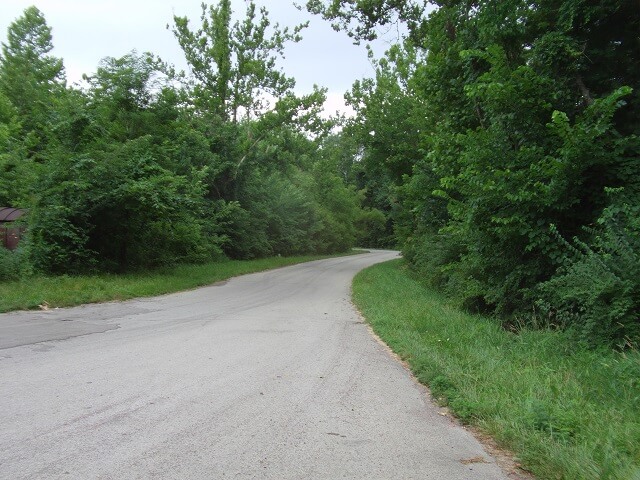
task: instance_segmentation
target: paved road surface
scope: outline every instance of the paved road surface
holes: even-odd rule
[[[394,252],[375,252],[363,255],[325,260],[237,278],[222,285],[154,298],[43,312],[25,312],[0,315],[0,479],[400,479],[502,479],[507,478],[474,438],[440,414],[427,400],[425,392],[371,335],[350,304],[349,288],[353,275],[363,267],[395,257]],[[480,456],[489,463],[462,462]]]

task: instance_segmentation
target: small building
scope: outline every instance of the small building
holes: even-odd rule
[[[24,227],[13,225],[13,222],[23,216],[26,212],[25,210],[7,207],[0,207],[0,245],[10,250],[16,249],[24,233]]]

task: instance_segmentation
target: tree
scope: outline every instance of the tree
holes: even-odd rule
[[[33,185],[42,168],[42,164],[48,158],[47,149],[56,148],[58,142],[56,129],[59,125],[60,117],[55,113],[62,98],[65,94],[63,65],[61,60],[49,55],[52,48],[51,31],[40,11],[34,7],[28,7],[23,15],[10,24],[7,33],[7,42],[2,44],[0,58],[0,141],[2,149],[0,156],[0,201],[7,205],[29,207],[34,195]]]
[[[319,88],[300,98],[293,93],[293,81],[275,66],[286,42],[299,40],[300,25],[291,31],[270,26],[266,11],[249,2],[245,19],[231,25],[230,1],[223,0],[216,7],[203,7],[201,29],[191,32],[187,19],[176,18],[174,30],[194,73],[187,81],[152,54],[132,52],[122,57],[102,59],[95,73],[85,76],[85,88],[65,87],[62,62],[50,56],[51,32],[39,11],[33,7],[12,25],[8,44],[4,46],[0,74],[0,202],[29,209],[25,255],[0,258],[7,278],[32,270],[56,274],[143,269],[181,262],[202,262],[224,253],[241,258],[345,249],[355,242],[359,195],[317,164],[321,161],[320,142],[334,124],[319,117],[326,92]]]
[[[24,129],[28,134],[35,135],[37,131],[46,130],[50,121],[49,114],[54,98],[64,87],[64,70],[62,60],[48,54],[53,49],[51,28],[47,26],[44,16],[37,8],[32,6],[26,9],[21,17],[14,21],[9,27],[7,33],[7,43],[2,43],[0,62],[0,89],[16,108]]]
[[[96,73],[90,76],[84,75],[89,87],[87,110],[93,121],[98,123],[93,128],[99,128],[108,142],[129,140],[148,134],[152,134],[160,136],[169,133],[163,130],[163,124],[170,123],[178,117],[177,103],[179,99],[170,85],[171,80],[165,73],[166,69],[164,64],[150,53],[139,54],[134,51],[118,59],[109,57],[102,59]],[[164,109],[161,116],[157,109]]]
[[[232,11],[230,0],[221,0],[217,6],[202,4],[201,27],[194,31],[189,28],[189,20],[185,17],[174,17],[174,25],[172,30],[184,52],[194,78],[194,95],[199,107],[216,115],[225,121],[230,120],[236,124],[242,114],[248,118],[264,110],[268,102],[267,95],[276,98],[282,97],[294,87],[294,80],[285,76],[276,66],[276,59],[283,54],[284,45],[289,41],[297,42],[301,40],[300,32],[307,24],[298,25],[291,31],[287,28],[282,29],[276,24],[269,33],[270,23],[267,10],[263,7],[257,13],[254,1],[248,2],[244,20],[231,24]]]
[[[363,40],[370,41],[377,38],[377,28],[400,22],[407,22],[413,30],[417,30],[428,3],[438,3],[416,0],[308,0],[306,4],[307,10],[315,14],[320,14],[326,19],[332,21],[335,30],[345,30],[357,43]]]
[[[189,82],[191,98],[198,112],[197,122],[203,133],[209,140],[215,163],[210,165],[210,172],[217,172],[216,179],[211,179],[209,191],[213,199],[236,200],[240,197],[237,180],[242,169],[246,169],[267,137],[294,124],[306,129],[313,121],[307,113],[314,114],[324,100],[324,92],[320,90],[299,99],[291,92],[295,82],[276,67],[276,59],[283,54],[285,43],[299,41],[301,31],[306,25],[299,25],[291,31],[287,28],[282,29],[277,25],[271,28],[267,10],[262,7],[258,13],[253,2],[248,2],[245,18],[232,24],[231,4],[229,0],[222,0],[215,6],[202,5],[201,26],[196,31],[190,28],[186,17],[174,17],[173,31],[184,52],[192,77]],[[275,99],[274,105],[270,105],[270,98]]]
[[[216,220],[204,210],[202,172],[194,171],[189,176],[177,175],[160,165],[168,161],[161,157],[166,151],[153,147],[149,135],[122,143],[115,143],[102,150],[95,150],[90,153],[52,159],[47,175],[40,179],[38,186],[41,193],[30,214],[30,248],[36,268],[49,273],[100,271],[124,271],[182,262],[202,262],[221,252]]]
[[[17,111],[5,95],[0,91],[0,205],[21,205],[25,198],[24,194],[26,189],[24,183],[28,173],[21,167],[25,164],[23,153],[19,147],[19,137],[20,125],[18,119]]]

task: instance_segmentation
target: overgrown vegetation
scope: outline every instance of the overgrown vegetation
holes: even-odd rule
[[[478,426],[516,454],[521,464],[541,478],[595,480],[612,479],[627,480],[640,477],[640,355],[637,351],[617,352],[606,349],[577,348],[571,334],[557,330],[523,328],[516,333],[507,331],[494,319],[461,312],[441,294],[426,288],[411,276],[400,260],[368,268],[357,276],[353,286],[354,300],[378,335],[407,362],[418,379],[429,386],[434,396],[464,422]]]
[[[404,21],[409,34],[377,62],[376,78],[357,81],[348,97],[357,114],[344,133],[344,144],[358,153],[351,182],[366,189],[366,203],[386,213],[388,235],[393,234],[410,263],[420,276],[458,301],[466,310],[499,315],[508,323],[574,328],[583,343],[621,347],[640,344],[640,318],[637,227],[636,219],[640,201],[640,9],[635,1],[519,0],[400,2],[393,0],[308,1],[307,6],[350,33],[357,40],[372,39],[378,26]]]
[[[132,272],[183,263],[206,263],[226,256],[236,259],[346,251],[364,235],[362,229],[372,212],[361,209],[361,194],[338,175],[336,152],[325,148],[336,121],[320,118],[325,92],[319,89],[304,96],[294,95],[295,81],[275,66],[288,43],[300,41],[304,24],[290,29],[270,24],[267,11],[248,1],[244,17],[234,22],[230,0],[222,0],[211,6],[203,5],[199,24],[177,16],[170,27],[184,52],[191,73],[179,73],[151,53],[132,52],[120,58],[105,58],[80,86],[67,86],[63,60],[52,56],[52,33],[39,9],[30,7],[10,25],[0,57],[0,205],[28,209],[26,236],[19,252],[0,251],[0,281],[35,274],[95,274],[103,272]]]
[[[325,258],[328,256],[316,255],[310,256],[273,257],[253,260],[223,260],[197,265],[181,265],[174,267],[165,267],[151,271],[123,274],[105,274],[74,276],[34,276],[24,279],[0,283],[0,313],[15,310],[64,307],[90,303],[111,301],[166,294],[212,284],[233,277]]]

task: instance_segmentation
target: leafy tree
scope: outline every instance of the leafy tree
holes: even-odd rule
[[[174,17],[173,31],[185,54],[192,76],[189,84],[192,100],[199,113],[203,133],[209,140],[215,164],[210,165],[210,172],[216,172],[216,178],[211,178],[208,189],[212,198],[236,201],[241,197],[241,177],[256,159],[264,156],[260,149],[269,149],[267,138],[277,138],[280,133],[292,127],[302,130],[311,129],[315,131],[326,127],[317,123],[317,114],[325,98],[323,90],[299,98],[292,93],[294,82],[276,67],[276,59],[282,55],[286,42],[298,42],[304,25],[299,25],[291,31],[287,28],[282,29],[277,25],[271,27],[266,9],[257,10],[254,2],[248,2],[245,18],[232,24],[231,2],[223,0],[216,5],[202,6],[201,25],[197,30],[190,29],[188,18]]]
[[[20,126],[16,109],[4,94],[0,92],[0,205],[6,206],[19,205],[26,199],[24,195],[26,188],[24,183],[28,175],[24,168],[24,153],[20,147],[19,139]]]
[[[335,30],[345,30],[357,43],[363,40],[368,41],[377,38],[377,27],[392,25],[401,22],[408,22],[416,29],[428,3],[440,3],[414,0],[309,0],[305,3],[309,12],[322,15],[326,19],[331,21]]]
[[[49,173],[39,184],[42,193],[31,213],[30,236],[31,250],[36,268],[49,273],[80,272],[95,270],[120,271],[143,267],[151,267],[179,262],[202,261],[220,252],[218,246],[220,239],[210,229],[207,236],[206,216],[203,210],[203,187],[200,175],[195,172],[189,177],[176,175],[160,166],[157,150],[151,148],[151,139],[147,136],[112,146],[106,150],[78,156],[53,160]]]
[[[404,46],[397,45],[390,48],[386,56],[376,62],[376,78],[356,81],[346,98],[357,114],[347,125],[344,132],[360,145],[358,162],[360,166],[359,188],[363,189],[366,195],[365,206],[385,213],[387,220],[385,231],[376,241],[380,246],[391,246],[407,237],[405,230],[405,209],[398,208],[401,192],[399,188],[412,173],[414,166],[422,156],[423,141],[421,135],[428,124],[425,118],[424,103],[413,77],[419,53],[408,41]]]
[[[84,77],[89,87],[87,94],[89,98],[87,109],[93,121],[99,123],[93,128],[100,128],[100,136],[107,142],[121,142],[156,132],[166,120],[172,120],[176,112],[169,113],[169,118],[160,118],[154,110],[163,95],[167,95],[167,80],[162,70],[163,64],[149,52],[139,55],[134,51],[120,58],[108,57],[102,60],[95,74]]]
[[[53,118],[51,114],[56,95],[60,95],[64,87],[64,68],[61,60],[48,54],[53,49],[51,28],[47,26],[44,16],[36,7],[28,7],[22,15],[10,25],[7,32],[7,43],[2,43],[0,62],[0,91],[6,96],[16,109],[26,138],[25,143],[32,154],[42,149],[46,143],[51,132]]]
[[[282,29],[276,24],[270,33],[270,23],[267,10],[263,7],[257,13],[254,1],[248,2],[244,20],[231,24],[232,11],[230,0],[221,0],[217,6],[202,4],[201,27],[194,31],[189,28],[189,20],[185,17],[174,17],[173,32],[182,48],[195,80],[194,95],[197,104],[203,109],[216,115],[225,121],[230,120],[236,123],[242,114],[248,117],[264,110],[267,94],[277,99],[291,90],[295,81],[285,76],[276,66],[277,57],[282,55],[285,43],[292,41],[297,42],[301,40],[300,32],[306,25],[299,25],[291,31],[287,28]]]
[[[353,187],[348,187],[328,165],[318,162],[311,171],[313,180],[310,189],[318,206],[316,207],[320,216],[322,227],[315,236],[318,250],[324,252],[338,252],[347,250],[355,244],[360,235],[358,227],[362,214],[360,207],[360,197]]]
[[[42,171],[42,164],[48,157],[47,149],[58,148],[57,130],[59,122],[58,107],[65,97],[63,61],[48,54],[52,48],[51,30],[40,11],[34,7],[28,7],[23,15],[10,24],[7,33],[7,41],[2,43],[0,58],[0,159],[0,202],[6,205],[29,207],[35,194],[33,187],[35,180]]]

